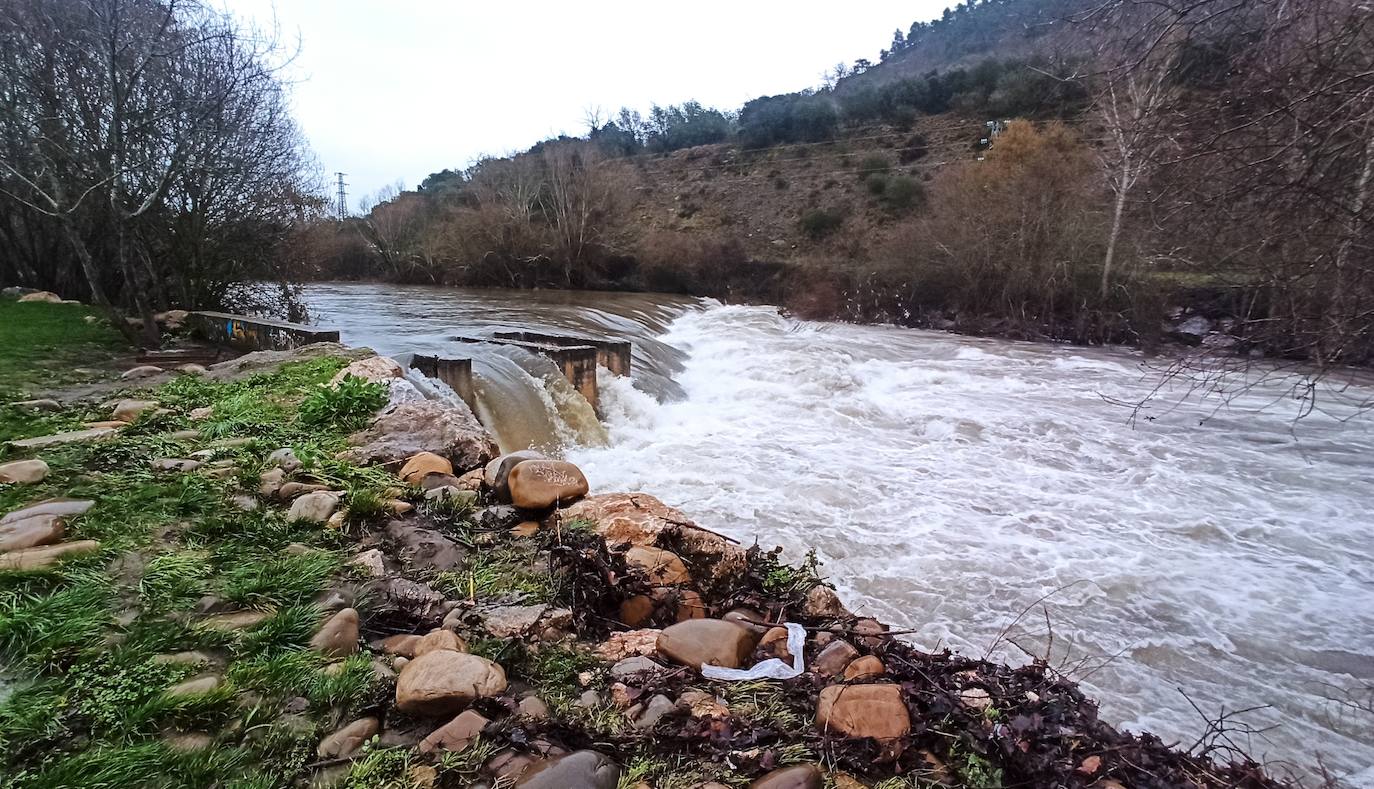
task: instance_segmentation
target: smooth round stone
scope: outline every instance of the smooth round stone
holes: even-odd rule
[[[507,479],[510,491],[511,504],[519,508],[529,510],[544,510],[559,504],[566,504],[587,494],[589,487],[586,477],[576,465],[562,461],[544,460],[527,460],[514,466]]]
[[[698,669],[706,664],[730,668],[739,668],[747,661],[759,637],[745,629],[727,621],[715,619],[694,619],[674,624],[663,630],[657,638],[656,648],[659,653],[679,663]]]
[[[616,789],[620,776],[620,768],[599,752],[583,750],[560,757],[539,761],[530,766],[515,785],[519,789]]]
[[[507,688],[507,679],[504,671],[499,665],[479,656],[448,650],[437,650],[414,658],[404,666],[397,681],[396,694],[396,705],[403,713],[423,715],[435,715],[459,712],[477,699],[498,695]]]
[[[417,483],[427,475],[433,473],[448,475],[453,475],[453,468],[451,462],[441,456],[431,452],[421,452],[409,458],[400,471],[398,475],[402,480],[408,483]]]
[[[48,474],[50,469],[47,463],[40,459],[29,459],[0,464],[0,483],[15,484],[32,484],[42,481]]]
[[[330,618],[311,639],[310,644],[311,648],[328,657],[343,657],[358,652],[359,626],[358,612],[352,608],[344,608]]]
[[[820,692],[816,720],[817,726],[823,731],[836,733],[850,737],[889,740],[901,737],[910,732],[910,716],[897,685],[881,684],[862,685],[831,685]]]

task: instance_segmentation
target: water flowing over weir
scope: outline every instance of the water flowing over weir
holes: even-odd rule
[[[1016,615],[1046,594],[1054,635],[1053,660],[1095,658],[1077,673],[1110,722],[1190,745],[1204,726],[1178,687],[1207,713],[1271,704],[1248,718],[1255,725],[1280,724],[1247,744],[1254,757],[1312,766],[1318,757],[1357,785],[1374,785],[1374,722],[1327,700],[1335,691],[1374,685],[1374,420],[1348,418],[1339,403],[1293,426],[1294,409],[1262,393],[1229,405],[1162,402],[1133,427],[1119,401],[1138,401],[1157,381],[1131,352],[978,339],[902,329],[796,322],[761,307],[720,307],[672,297],[626,294],[479,292],[360,284],[309,286],[305,299],[350,345],[473,357],[483,421],[497,426],[503,447],[555,446],[586,471],[596,491],[643,490],[683,509],[703,525],[744,540],[786,545],[794,558],[813,545],[850,607],[916,631],[914,642],[981,656]],[[603,374],[600,380],[603,429],[567,403],[538,357],[490,344],[459,348],[446,337],[522,329],[625,339],[634,343],[634,382]],[[1045,649],[1044,616],[1037,608],[1012,635],[1028,651]],[[1025,655],[1004,640],[990,654],[1020,662]]]

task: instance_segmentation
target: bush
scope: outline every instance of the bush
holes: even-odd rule
[[[837,212],[823,209],[813,209],[804,213],[800,219],[800,225],[803,233],[813,240],[821,240],[834,232],[843,224],[843,216]]]
[[[301,404],[298,419],[303,424],[313,426],[330,426],[340,430],[353,430],[361,427],[388,401],[388,385],[348,375],[335,386],[324,386],[309,394]]]
[[[885,187],[881,196],[886,207],[893,211],[907,211],[923,203],[925,198],[925,190],[921,183],[913,178],[906,176],[896,176],[885,180]]]
[[[864,177],[863,181],[869,193],[876,197],[882,197],[887,189],[888,183],[887,176],[880,173],[873,173]]]
[[[881,154],[872,154],[864,156],[860,162],[858,168],[858,174],[861,180],[865,179],[876,174],[886,174],[891,168],[891,162],[887,157]]]

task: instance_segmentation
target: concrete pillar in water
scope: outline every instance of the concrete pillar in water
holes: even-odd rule
[[[476,409],[471,360],[466,358],[448,359],[429,356],[415,355],[411,361],[410,366],[428,377],[441,381],[450,387],[475,413]]]
[[[499,335],[493,338],[475,337],[454,337],[457,341],[469,343],[491,343],[523,348],[531,352],[544,356],[554,362],[564,376],[600,416],[596,369],[602,351],[590,345],[572,344],[564,345],[546,342],[527,341]],[[628,370],[628,346],[625,350],[624,368]],[[503,335],[517,335],[522,333],[504,331]]]

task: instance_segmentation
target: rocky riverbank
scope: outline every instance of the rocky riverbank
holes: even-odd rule
[[[253,354],[205,369],[141,370],[108,400],[69,399],[58,387],[2,407],[19,432],[0,457],[0,752],[8,786],[388,786],[649,787],[1064,786],[1068,787],[1278,786],[1254,764],[1222,764],[1111,728],[1070,680],[1040,662],[1017,668],[913,648],[880,622],[849,613],[812,561],[786,565],[777,551],[733,543],[644,492],[588,495],[590,485],[577,466],[527,453],[499,456],[490,436],[460,401],[426,399],[391,360],[339,346],[313,346],[292,352]],[[747,670],[769,660],[773,676],[722,679],[721,669]]]

